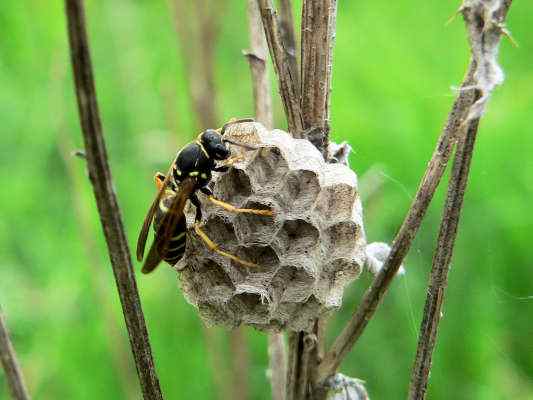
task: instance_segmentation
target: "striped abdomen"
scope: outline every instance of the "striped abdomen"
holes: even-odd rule
[[[178,222],[173,229],[172,237],[167,247],[167,252],[163,255],[163,260],[171,265],[175,265],[182,257],[185,251],[186,245],[186,219],[184,215]],[[159,203],[159,208],[155,214],[154,223],[154,227],[156,235],[164,215],[166,214],[170,205],[176,194],[175,191],[167,190],[164,196]]]

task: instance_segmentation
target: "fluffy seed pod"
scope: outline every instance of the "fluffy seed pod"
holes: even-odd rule
[[[184,258],[175,266],[179,273],[183,292],[189,302],[197,307],[202,318],[206,323],[233,327],[244,323],[265,330],[291,329],[307,331],[311,329],[313,319],[340,306],[344,287],[359,275],[365,261],[365,240],[360,199],[357,190],[356,174],[346,166],[338,163],[325,163],[323,157],[309,141],[295,138],[280,130],[268,131],[259,123],[244,123],[231,126],[225,134],[235,141],[259,146],[258,150],[246,150],[232,145],[233,154],[242,154],[242,159],[227,172],[213,177],[212,187],[216,197],[237,207],[270,209],[275,213],[273,217],[231,213],[213,204],[200,194],[204,212],[204,232],[225,251],[258,265],[257,267],[245,267],[210,250],[191,230]],[[192,211],[187,217],[191,224],[194,216]]]

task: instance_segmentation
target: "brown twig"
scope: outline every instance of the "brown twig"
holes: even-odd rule
[[[459,94],[450,113],[445,127],[439,139],[435,150],[424,175],[410,209],[401,227],[394,240],[390,254],[368,290],[366,291],[358,308],[348,323],[325,356],[319,367],[319,382],[323,382],[334,373],[360,336],[375,312],[384,295],[402,263],[418,230],[448,162],[453,147],[461,130],[463,122],[468,117],[473,105],[480,99],[480,93],[472,86],[476,84],[475,76],[477,65],[475,57],[471,62],[465,80],[461,86]],[[505,2],[510,6],[510,0]]]
[[[289,132],[296,137],[302,137],[304,129],[300,104],[299,88],[297,84],[297,78],[292,70],[290,61],[287,56],[282,38],[282,30],[276,13],[271,0],[257,0],[265,33],[271,56],[273,61],[274,69],[278,77],[278,82],[279,90],[287,120]]]
[[[433,351],[435,347],[450,265],[466,188],[474,146],[479,124],[479,115],[466,120],[464,126],[465,133],[460,136],[457,146],[439,233],[437,244],[433,258],[432,267],[415,360],[412,372],[409,393],[409,400],[423,400],[426,396]],[[486,46],[492,42],[495,50],[502,32],[501,28],[506,14],[511,3],[510,1],[500,3],[500,8],[492,15],[485,13],[486,9],[482,6],[476,10],[475,6],[462,8],[466,23],[470,34],[469,38],[473,48],[472,52],[477,65],[481,65],[484,61],[482,56],[476,55],[475,46]],[[480,71],[476,71],[476,87],[479,92],[479,98],[489,94],[483,88],[483,84],[479,82]],[[494,29],[492,39],[490,28]]]
[[[370,286],[365,293],[356,311],[350,320],[325,356],[319,367],[319,382],[322,382],[334,373],[362,333],[368,322],[371,319],[389,286],[401,265],[414,239],[445,169],[460,126],[470,107],[476,100],[474,91],[461,89],[449,115],[447,122],[437,144],[409,211],[393,242],[392,248],[388,258]],[[466,77],[461,88],[471,86],[475,64],[471,63]]]
[[[286,376],[287,364],[286,347],[284,341],[284,334],[280,332],[278,333],[270,333],[268,336],[268,342],[269,364],[270,376],[272,391],[272,400],[284,400],[286,395]]]
[[[300,348],[302,344],[302,334],[299,332],[288,332],[288,357],[287,368],[286,391],[286,400],[293,400],[296,398],[296,394],[298,382],[298,378],[300,358],[301,353]]]
[[[17,359],[16,353],[11,341],[2,309],[0,307],[0,359],[5,373],[7,385],[13,400],[29,400],[30,398],[24,381],[23,374]]]
[[[300,87],[301,83],[300,71],[298,67],[297,52],[297,46],[294,22],[292,0],[279,0],[279,22],[281,30],[281,38],[283,45],[283,49],[286,55],[294,82],[298,91],[296,95],[300,96]]]
[[[301,104],[304,128],[307,132],[306,137],[319,149],[326,159],[328,158],[330,103],[331,81],[333,49],[336,29],[336,20],[337,4],[336,0],[326,0],[320,1],[304,0],[302,11],[302,44],[301,49],[302,77]]]
[[[105,276],[94,272],[103,270],[104,266],[101,260],[96,241],[97,233],[95,228],[91,224],[88,206],[84,200],[82,190],[84,181],[78,176],[74,162],[84,162],[72,157],[71,150],[73,146],[64,131],[61,119],[56,115],[56,119],[60,125],[58,129],[58,148],[64,162],[71,188],[73,197],[72,201],[75,212],[87,263],[91,267],[90,280],[94,300],[102,311],[102,317],[105,322],[106,336],[109,353],[120,383],[125,398],[134,398],[137,393],[136,387],[132,387],[131,382],[135,375],[133,368],[129,363],[126,342],[121,334],[119,322],[112,311],[108,306],[111,294],[107,292],[104,280]]]
[[[80,118],[87,158],[87,165],[107,245],[129,335],[130,343],[135,361],[144,399],[163,399],[153,360],[147,331],[139,297],[130,253],[112,181],[100,120],[88,43],[83,5],[81,0],[65,0],[71,58]]]
[[[264,125],[269,129],[273,129],[273,121],[272,100],[270,90],[270,81],[268,71],[266,67],[266,62],[268,55],[268,50],[257,2],[256,0],[248,0],[248,17],[250,40],[250,50],[244,53],[250,64],[252,79],[254,103],[256,120]],[[273,400],[284,400],[286,387],[286,350],[283,335],[282,333],[269,333],[268,340],[269,366]]]
[[[435,344],[441,308],[444,298],[444,293],[447,282],[447,277],[454,244],[467,181],[474,143],[478,129],[479,119],[474,119],[469,125],[466,135],[461,136],[457,145],[452,172],[439,233],[437,248],[434,255],[433,264],[421,328],[415,364],[413,371],[409,399],[424,399],[431,365],[431,355]]]
[[[249,370],[249,357],[250,359],[248,341],[246,335],[245,327],[240,327],[233,330],[229,335],[231,354],[231,375],[233,392],[231,398],[233,400],[245,400],[249,398],[248,376],[246,372]]]
[[[257,121],[262,123],[268,129],[273,129],[273,118],[271,88],[269,75],[266,66],[266,62],[268,55],[268,50],[258,6],[256,0],[248,0],[248,5],[247,9],[250,40],[250,50],[243,52],[249,61],[252,78],[253,94],[255,109],[255,117]]]
[[[198,124],[202,130],[216,127],[219,121],[216,104],[215,75],[214,71],[215,61],[215,47],[220,29],[220,16],[222,12],[222,8],[226,6],[226,1],[209,2],[208,0],[199,0],[192,2],[180,0],[173,0],[175,26],[188,80],[189,93]]]

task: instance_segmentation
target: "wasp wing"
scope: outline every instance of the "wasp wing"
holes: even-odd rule
[[[169,244],[174,234],[174,230],[177,224],[184,216],[184,210],[187,200],[194,190],[196,183],[195,178],[188,178],[181,183],[178,191],[173,199],[158,228],[153,242],[150,249],[147,257],[142,268],[142,273],[148,273],[154,270],[164,258],[168,250]]]
[[[170,180],[170,176],[171,170],[166,176],[146,216],[137,241],[136,256],[138,261],[142,261],[144,254],[145,247],[148,233],[155,213],[158,208],[159,204]]]

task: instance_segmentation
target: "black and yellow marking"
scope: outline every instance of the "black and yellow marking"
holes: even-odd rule
[[[195,207],[201,207],[196,192],[198,190],[202,191],[212,203],[234,213],[247,213],[265,216],[273,216],[272,211],[238,208],[213,197],[211,190],[208,186],[212,172],[223,172],[242,159],[242,155],[231,157],[231,153],[228,143],[250,150],[254,150],[258,147],[243,144],[223,137],[227,127],[236,123],[254,121],[251,119],[230,120],[219,130],[209,129],[201,133],[196,140],[183,147],[177,154],[167,174],[157,173],[154,180],[159,191],[145,218],[137,243],[137,258],[140,262],[144,257],[144,252],[147,236],[151,224],[155,230],[155,238],[145,259],[142,271],[147,273],[155,269],[162,259],[173,266],[182,258],[185,252],[187,243],[187,223],[184,211],[186,201],[191,201]],[[197,208],[196,218],[197,222],[194,228],[196,234],[210,250],[230,259],[242,265],[251,267],[256,264],[241,259],[233,254],[224,251],[201,230],[198,224],[201,219],[201,209]],[[223,164],[217,166],[217,161]]]

